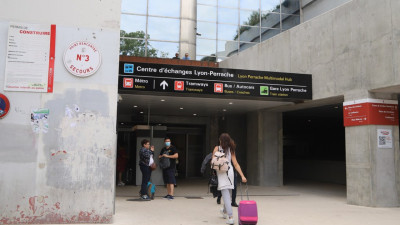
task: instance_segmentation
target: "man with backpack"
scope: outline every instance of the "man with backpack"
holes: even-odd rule
[[[163,170],[163,180],[167,187],[167,195],[163,197],[164,199],[173,200],[174,198],[174,187],[176,184],[175,174],[176,166],[176,159],[178,158],[178,154],[177,149],[173,146],[171,144],[171,139],[167,137],[164,140],[165,146],[161,151],[159,156],[160,162],[159,161],[160,166]]]

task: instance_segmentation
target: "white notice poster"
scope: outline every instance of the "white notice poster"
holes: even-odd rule
[[[5,84],[4,89],[10,91],[48,92],[52,92],[53,87],[55,42],[55,25],[22,24],[20,23],[10,23],[8,33],[7,51],[5,71]]]
[[[378,148],[393,148],[392,135],[392,130],[390,129],[377,129],[377,136]]]

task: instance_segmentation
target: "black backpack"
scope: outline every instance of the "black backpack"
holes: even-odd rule
[[[170,167],[170,159],[165,157],[163,157],[159,159],[159,165],[161,169],[168,169],[166,168]]]

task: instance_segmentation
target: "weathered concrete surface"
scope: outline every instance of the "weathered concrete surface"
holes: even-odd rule
[[[37,223],[106,223],[111,221],[114,210],[114,192],[116,135],[117,76],[113,76],[118,70],[119,23],[120,11],[120,1],[107,2],[101,1],[80,2],[75,0],[67,2],[55,2],[47,0],[35,1],[14,1],[4,0],[0,9],[0,43],[7,43],[7,37],[9,22],[57,24],[54,87],[54,93],[11,92],[3,90],[6,52],[5,45],[0,48],[0,67],[0,92],[9,97],[11,105],[9,114],[0,121],[2,132],[0,137],[0,224]],[[78,78],[68,73],[63,64],[64,51],[70,43],[83,40],[89,41],[99,49],[103,63],[95,74],[87,78]],[[33,109],[49,109],[48,122],[48,130],[34,131],[31,122],[31,113]]]

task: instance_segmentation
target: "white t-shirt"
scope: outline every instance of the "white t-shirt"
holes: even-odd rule
[[[151,166],[154,162],[153,155],[150,156],[149,165],[147,166]]]

